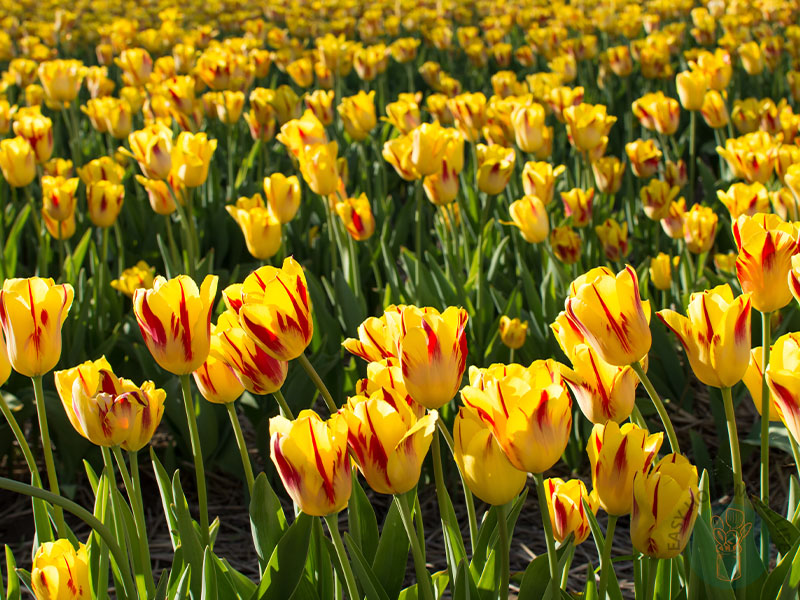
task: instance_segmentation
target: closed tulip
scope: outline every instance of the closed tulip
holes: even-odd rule
[[[423,188],[429,201],[438,206],[444,206],[453,202],[458,195],[460,183],[457,170],[450,163],[446,156],[441,163],[441,170],[424,178],[423,183]]]
[[[85,545],[81,543],[76,551],[70,539],[59,539],[53,542],[42,543],[37,550],[33,560],[30,580],[36,600],[79,600],[92,598],[92,586],[90,580],[89,556]]]
[[[266,199],[267,205],[272,213],[282,225],[283,224],[290,222],[296,214],[300,205],[301,193],[299,181],[295,175],[287,177],[281,173],[275,173],[264,178],[263,183],[264,192]]]
[[[404,135],[392,139],[385,142],[382,151],[382,156],[386,162],[392,165],[399,176],[407,181],[414,181],[420,177],[411,159],[413,147],[410,136]]]
[[[433,123],[425,123],[415,128],[408,134],[411,144],[410,162],[416,172],[421,176],[433,175],[440,170],[449,139],[445,134],[445,130],[437,122]]]
[[[648,431],[630,423],[619,426],[615,421],[610,421],[605,424],[595,424],[586,448],[591,465],[593,489],[599,501],[599,505],[610,515],[621,516],[629,514],[633,507],[633,490],[635,476],[645,474],[654,460],[663,441],[663,433],[649,435]]]
[[[582,240],[579,234],[570,226],[562,226],[553,228],[550,233],[549,242],[556,258],[566,264],[574,264],[579,259],[582,246]]]
[[[668,182],[658,179],[652,179],[647,185],[642,187],[640,191],[640,197],[646,216],[652,220],[659,221],[669,216],[670,207],[680,192],[680,189],[676,186],[670,186]]]
[[[549,231],[549,219],[543,202],[537,196],[527,195],[521,199],[514,201],[509,207],[509,212],[512,219],[511,224],[518,228],[523,238],[530,243],[539,243],[543,241],[547,238]]]
[[[373,234],[375,230],[375,221],[370,203],[365,193],[363,193],[357,198],[345,198],[336,202],[334,208],[350,236],[357,241],[363,241],[369,239]]]
[[[659,290],[666,290],[671,287],[672,275],[672,269],[678,265],[680,256],[672,257],[660,251],[657,256],[650,259],[649,274],[655,288]]]
[[[696,204],[687,212],[683,215],[683,236],[689,251],[695,254],[699,254],[709,251],[713,245],[715,239],[718,221],[718,215],[709,207]]]
[[[663,92],[649,93],[633,102],[632,111],[639,120],[641,125],[647,129],[654,130],[666,135],[674,134],[678,126],[680,115],[680,108],[677,100],[666,96]]]
[[[751,349],[749,362],[742,379],[749,392],[759,416],[762,414],[763,368],[763,347],[760,346],[755,348]],[[770,391],[769,421],[780,421],[780,411],[776,406],[774,394]]]
[[[381,317],[369,317],[358,326],[358,339],[348,337],[342,344],[347,351],[371,363],[389,358],[394,358],[398,357],[397,341],[393,335],[400,328],[390,326],[390,321],[395,321],[399,319],[405,306],[389,305]]]
[[[436,428],[437,412],[432,411],[419,418],[400,395],[388,390],[375,390],[370,396],[356,396],[349,398],[346,406],[341,412],[348,426],[348,447],[367,482],[374,491],[385,494],[402,494],[412,489],[418,483],[422,463],[428,451]]]
[[[607,219],[604,223],[595,227],[595,231],[601,243],[605,257],[611,261],[618,261],[625,257],[629,252],[628,234],[627,225],[611,219]]]
[[[393,398],[397,397],[406,403],[419,420],[427,413],[425,408],[414,401],[408,392],[403,381],[402,369],[398,358],[390,357],[374,362],[370,362],[367,366],[367,377],[356,382],[356,391],[358,395],[369,397],[376,391],[384,392]]]
[[[703,101],[703,103],[700,110],[704,120],[708,126],[714,129],[719,129],[725,127],[729,122],[729,116],[727,106],[720,92],[712,89],[706,92]]]
[[[544,486],[549,514],[554,538],[562,545],[570,535],[574,533],[573,544],[578,545],[587,539],[590,532],[589,518],[585,510],[583,502],[586,502],[593,514],[596,514],[599,505],[596,495],[589,494],[584,483],[578,479],[573,479],[566,481],[559,478],[544,479]]]
[[[148,290],[140,289],[135,292],[133,298],[133,310],[146,345],[156,361],[162,368],[176,375],[188,374],[200,367],[208,356],[210,345],[210,320],[218,279],[216,275],[207,275],[199,289],[194,281],[184,274],[169,280],[159,276],[155,278],[153,288]]]
[[[679,159],[677,162],[669,160],[666,161],[666,166],[664,176],[664,180],[672,187],[683,188],[688,182],[687,164],[683,159]]]
[[[705,74],[701,71],[694,71],[690,70],[679,73],[676,77],[676,85],[680,102],[684,109],[691,111],[697,111],[701,110],[704,102],[705,95],[708,89],[708,83]]]
[[[718,154],[725,159],[735,176],[751,182],[767,183],[772,176],[774,167],[777,157],[777,146],[770,135],[763,131],[757,131],[737,138],[730,138],[726,140],[724,148],[719,146],[716,149]]]
[[[552,201],[555,185],[556,178],[564,172],[566,168],[562,165],[554,167],[549,162],[531,162],[525,162],[522,175],[523,188],[526,195],[537,196],[546,206]]]
[[[515,153],[513,149],[497,145],[487,146],[483,144],[477,144],[478,171],[477,183],[480,190],[490,195],[496,195],[502,192],[508,183],[514,168]]]
[[[327,421],[322,421],[317,414],[310,410],[303,410],[295,421],[290,421],[280,415],[270,419],[270,456],[289,495],[302,511],[312,516],[325,516],[339,512],[347,506],[352,489],[351,472],[351,460],[347,452],[348,428],[346,419],[341,415],[335,415]]]
[[[337,164],[338,144],[334,141],[327,144],[317,144],[313,146],[306,146],[302,154],[299,158],[301,172],[304,179],[313,192],[321,196],[327,196],[335,191],[338,180],[338,171]]]
[[[481,500],[495,506],[503,505],[514,499],[524,487],[527,476],[525,472],[516,468],[510,461],[490,429],[469,406],[462,406],[454,422],[454,457],[461,473],[469,489]]]
[[[481,92],[474,93],[463,93],[451,98],[448,105],[453,116],[457,127],[467,140],[473,142],[479,139],[480,134],[486,122],[486,96]]]
[[[311,305],[305,276],[302,267],[291,257],[286,257],[281,269],[270,266],[263,266],[252,273],[243,281],[242,294],[243,304],[239,312],[240,321],[246,333],[270,355],[277,359],[286,361],[296,358],[302,354],[310,342],[313,334],[313,321],[310,313]]]
[[[750,184],[739,182],[731,185],[727,191],[717,190],[717,197],[725,206],[729,210],[732,220],[735,221],[742,215],[752,216],[758,213],[768,212],[770,208],[770,203],[768,193],[766,188],[763,184],[756,182]]]
[[[9,360],[14,370],[27,377],[41,376],[50,371],[57,363],[61,354],[61,328],[66,318],[73,301],[74,291],[70,284],[56,285],[53,280],[34,277],[26,279],[8,279],[4,281],[0,296],[0,320],[6,340]]]
[[[685,199],[682,197],[670,203],[668,213],[661,221],[662,228],[669,237],[673,239],[679,239],[684,238],[684,221],[686,212]]]
[[[127,85],[138,87],[144,87],[145,83],[149,80],[153,67],[153,62],[149,53],[143,48],[127,48],[121,52],[119,57],[114,59],[117,65],[123,72],[123,77]]]
[[[111,287],[123,293],[131,299],[136,289],[149,289],[153,287],[155,269],[151,267],[144,261],[140,260],[132,267],[126,269],[121,273],[120,278],[111,281]]]
[[[649,326],[650,314],[650,303],[640,299],[638,278],[635,269],[629,265],[615,276],[613,272],[604,267],[595,268],[573,281],[570,287],[570,294],[565,303],[567,318],[583,335],[588,343],[603,360],[613,365],[622,367],[642,360],[649,351],[652,339]]]
[[[32,149],[37,163],[42,164],[46,162],[51,158],[54,148],[53,127],[52,120],[38,113],[23,113],[20,110],[13,125],[13,129],[16,136],[22,137],[28,141]]]
[[[766,376],[771,395],[772,404],[789,432],[796,442],[800,439],[800,378],[797,374],[800,370],[800,333],[795,332],[782,335],[774,344],[771,350],[769,364],[766,369]]]
[[[752,217],[742,215],[733,223],[733,232],[739,253],[736,262],[737,275],[742,287],[742,291],[751,293],[751,301],[754,308],[765,313],[770,313],[786,306],[791,300],[791,292],[788,278],[791,271],[793,256],[800,252],[800,244],[796,227],[773,214],[758,214]]]
[[[180,133],[173,147],[171,156],[172,166],[172,171],[183,187],[192,188],[202,185],[207,179],[210,162],[217,146],[217,140],[213,139],[209,140],[205,133],[192,133],[184,131]]]
[[[337,108],[345,130],[352,139],[356,141],[362,141],[367,138],[377,124],[374,101],[375,92],[374,90],[368,93],[361,91],[354,96],[344,97]]]
[[[470,385],[462,389],[462,400],[491,431],[513,466],[523,471],[539,474],[551,468],[561,457],[567,444],[572,423],[571,400],[557,363],[551,359],[535,361],[528,369],[517,365],[496,365],[487,369],[480,370],[473,367],[470,371]]]
[[[592,162],[592,167],[595,183],[599,191],[604,194],[616,194],[621,187],[623,177],[625,172],[626,166],[619,158],[611,156],[606,156],[598,159]]]
[[[0,141],[0,166],[3,176],[11,187],[24,187],[32,182],[36,174],[36,159],[32,148],[27,139],[19,136]]]
[[[665,325],[675,333],[685,350],[693,371],[700,381],[707,385],[720,388],[733,386],[742,379],[749,362],[751,297],[749,293],[742,294],[735,299],[729,285],[725,284],[708,290],[692,294],[687,310],[687,317],[669,309],[660,310],[657,315]]]
[[[171,156],[173,143],[171,130],[162,124],[152,124],[141,130],[135,131],[128,136],[128,140],[131,151],[123,150],[124,154],[133,158],[137,161],[144,176],[151,179],[166,179],[172,169],[172,161]]]
[[[93,224],[98,227],[105,228],[111,227],[116,221],[121,210],[124,199],[125,190],[123,185],[114,183],[107,181],[99,181],[88,186],[86,191],[86,195],[89,217]]]
[[[217,404],[226,404],[236,401],[246,389],[231,366],[226,362],[210,354],[202,366],[192,373],[194,380],[202,396],[209,402]]]
[[[511,349],[519,349],[524,345],[527,334],[528,322],[523,322],[518,318],[512,319],[504,315],[500,317],[499,328],[500,335],[502,343]]]
[[[521,151],[528,153],[533,153],[539,150],[544,142],[542,135],[545,125],[545,112],[543,106],[537,103],[519,106],[512,111],[511,118],[511,122],[514,128],[515,137],[517,145]]]
[[[578,227],[584,227],[589,224],[591,219],[593,202],[595,191],[593,187],[586,190],[578,188],[574,188],[565,192],[561,192],[561,198],[564,205],[564,212],[566,217],[571,217],[573,226]]]
[[[169,186],[165,181],[161,180],[148,179],[140,175],[135,175],[136,181],[142,185],[147,193],[151,207],[156,214],[165,215],[169,215],[177,210],[175,200]]]
[[[625,144],[625,150],[632,167],[633,173],[638,177],[644,179],[653,176],[656,172],[662,157],[662,153],[653,139],[644,140],[640,139]]]
[[[261,260],[265,260],[275,255],[280,248],[282,237],[282,231],[281,224],[270,209],[266,206],[260,194],[255,194],[252,198],[242,197],[238,199],[235,205],[226,205],[226,210],[241,228],[248,250],[253,257]]]
[[[607,114],[607,107],[603,105],[594,105],[582,103],[576,106],[571,106],[565,109],[563,114],[566,122],[568,138],[571,144],[580,152],[589,152],[601,145],[604,137],[607,137],[612,126],[616,121],[616,117]]]
[[[636,473],[633,484],[633,504],[630,528],[633,547],[644,555],[660,559],[669,559],[677,557],[684,549],[689,541],[698,512],[700,501],[697,470],[685,457],[679,454],[670,454],[661,459],[650,472]]]
[[[86,68],[80,60],[51,60],[40,63],[38,69],[39,79],[49,100],[55,105],[63,106],[73,101],[77,96],[86,73]]]
[[[46,175],[41,178],[43,207],[50,217],[57,221],[63,221],[70,217],[74,212],[76,199],[75,196],[79,182],[78,178],[65,179],[64,177],[54,177]]]
[[[82,167],[77,167],[77,173],[85,185],[89,185],[98,181],[105,180],[115,183],[121,183],[125,173],[125,168],[109,156],[105,156],[91,160]]]

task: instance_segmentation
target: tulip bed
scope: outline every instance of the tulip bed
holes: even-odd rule
[[[110,598],[430,600],[439,599],[797,599],[800,578],[800,385],[800,110],[800,3],[788,0],[421,1],[248,2],[72,4],[23,0],[0,8],[0,326],[0,463],[17,476],[0,477],[2,494],[28,496],[35,533],[28,570],[7,545],[0,597],[45,599]],[[208,470],[240,480],[258,564],[250,578],[225,555],[225,516],[209,508]],[[156,577],[146,507],[157,507],[169,533],[171,564]],[[514,536],[530,495],[538,504],[541,525]],[[518,570],[509,556],[519,544],[546,549]],[[143,474],[158,491],[144,494]]]

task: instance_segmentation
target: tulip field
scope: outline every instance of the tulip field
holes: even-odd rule
[[[0,599],[375,600],[763,600],[800,598],[800,4],[797,0],[341,0],[72,3],[20,0],[0,6],[0,545]]]

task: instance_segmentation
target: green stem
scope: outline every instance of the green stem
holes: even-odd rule
[[[474,555],[479,535],[475,507],[473,495],[466,482],[460,470],[458,470],[464,494],[467,512],[471,546]],[[454,443],[452,438],[444,423],[439,419],[437,419],[437,426],[452,456],[454,452]]]
[[[234,403],[230,402],[225,405],[233,428],[237,444],[240,454],[247,484],[249,494],[252,495],[254,483],[254,476],[251,462],[239,420]]]
[[[189,428],[196,478],[198,496],[201,540],[205,546],[209,546],[209,523],[207,503],[207,494],[203,459],[196,419],[195,410],[191,390],[189,374],[185,374],[180,376],[187,422]]]
[[[360,598],[354,575],[345,550],[338,527],[338,520],[336,514],[324,516],[324,518],[330,533],[344,576],[349,599],[356,600]]]
[[[422,191],[422,184],[421,180],[417,180],[414,185],[415,189],[416,213],[415,244],[416,263],[415,272],[415,296],[417,305],[421,305],[421,294],[420,294],[422,263],[422,228],[423,214]]]
[[[30,186],[26,186],[24,190],[26,198],[30,207],[30,211],[37,234],[38,251],[37,258],[38,275],[41,277],[47,277],[46,266],[46,252],[44,238],[43,223],[39,216],[37,209],[36,203],[30,190]]]
[[[690,203],[693,205],[695,201],[695,194],[696,160],[696,129],[697,111],[690,111],[690,129],[689,152],[689,191]]]
[[[47,501],[62,510],[66,510],[83,521],[102,537],[109,548],[119,568],[125,589],[117,592],[124,598],[135,598],[132,594],[135,588],[125,556],[109,529],[89,512],[77,504],[61,496],[36,487],[0,476],[0,488],[17,493],[26,495]]]
[[[172,229],[171,219],[170,215],[164,215],[165,225],[170,253],[170,261],[164,260],[165,265],[172,264],[175,268],[179,268],[180,262],[180,258],[179,254]],[[168,276],[173,277],[177,274],[175,273],[167,273]]]
[[[565,590],[569,579],[569,574],[575,551],[575,546],[574,541],[569,543],[569,545],[566,551],[567,555],[565,562],[564,568],[561,574],[560,589]]]
[[[331,414],[337,413],[338,409],[329,391],[313,366],[304,353],[298,356],[298,360],[303,368],[314,383],[322,396]]]
[[[0,393],[0,410],[8,423],[23,454],[27,465],[30,471],[36,486],[41,487],[41,481],[39,471],[29,445],[26,440],[22,431],[3,395]]]
[[[50,491],[54,494],[60,494],[59,488],[50,439],[42,383],[42,375],[31,377],[33,383],[36,406],[46,468]],[[59,537],[63,538],[67,536],[67,528],[61,507],[56,505],[54,512],[56,526]]]
[[[500,581],[498,597],[499,600],[508,600],[510,571],[509,561],[510,547],[507,520],[508,505],[499,505],[497,509],[498,539],[498,550],[500,557]],[[548,542],[548,556],[549,554],[549,546],[552,541],[550,537],[546,534],[546,538]]]
[[[658,568],[658,559],[648,557],[646,562],[648,570],[648,575],[646,591],[646,596],[647,600],[652,600],[655,596],[656,577]],[[641,559],[645,559],[643,555]]]
[[[790,441],[792,454],[795,462],[796,467],[798,471],[798,476],[800,479],[800,449],[797,443],[791,434],[788,436]]]
[[[194,278],[196,263],[196,255],[194,246],[192,233],[189,224],[189,220],[191,216],[190,212],[183,207],[179,201],[175,192],[171,185],[167,185],[173,198],[179,217],[180,223],[184,233],[186,257],[185,267],[190,277]],[[189,209],[188,203],[186,208]]]
[[[760,493],[761,501],[769,507],[769,434],[770,392],[766,377],[766,373],[770,358],[771,348],[771,313],[762,312],[762,375],[761,422],[760,433],[761,437],[760,448],[760,459],[761,463],[760,474]],[[767,565],[769,557],[769,532],[765,526],[761,532],[760,545],[760,556]]]
[[[112,452],[119,468],[133,512],[133,516],[138,538],[137,542],[143,571],[142,575],[147,593],[147,597],[152,597],[155,592],[155,585],[150,556],[148,539],[141,494],[141,489],[138,485],[138,463],[134,464],[136,453],[130,451],[131,461],[131,469],[136,469],[137,485],[134,485],[119,446],[113,446]]]
[[[274,397],[278,403],[281,415],[290,420],[294,420],[294,415],[285,398],[280,390],[276,390],[273,394]]]
[[[407,499],[407,495],[395,495],[394,499],[399,511],[403,525],[410,543],[414,564],[416,577],[418,584],[418,590],[422,590],[421,593],[423,600],[433,600],[434,596],[431,587],[430,577],[426,565],[424,553],[424,549],[421,545],[414,527],[411,510]]]
[[[639,362],[635,362],[630,365],[638,376],[648,393],[660,417],[669,440],[672,452],[676,453],[680,453],[679,443],[672,424],[664,405],[652,384],[652,383]]]
[[[549,588],[551,593],[551,597],[558,598],[557,588],[560,584],[561,578],[558,568],[558,562],[550,515],[543,476],[540,472],[533,475],[536,484],[539,507],[541,513],[545,539],[547,547],[548,562],[550,575],[550,581]]]
[[[128,534],[121,506],[119,502],[121,497],[118,490],[113,459],[110,451],[108,447],[102,446],[100,448],[104,463],[106,476],[109,482],[109,486],[108,490],[111,507],[111,519],[113,524],[112,533],[116,535],[117,542],[124,551],[128,560],[127,565],[130,569],[139,596],[145,594],[144,585],[139,586],[140,581],[136,577],[136,569],[132,559],[133,541]]]
[[[614,532],[618,517],[614,515],[609,515],[607,529],[601,559],[601,573],[598,597],[601,600],[605,600],[607,596],[607,589],[610,571],[613,569],[613,564],[611,563],[610,556]]]
[[[483,267],[483,254],[484,232],[489,215],[492,199],[488,194],[484,199],[484,204],[481,210],[476,251],[478,252],[478,263],[476,287],[477,295],[477,306],[476,311],[478,316],[482,318],[483,314],[484,280],[485,275]],[[483,338],[484,332],[482,327],[479,331],[480,337],[480,343],[483,347]]]
[[[744,497],[744,487],[742,475],[742,469],[739,446],[739,441],[731,391],[731,387],[721,388],[724,406],[731,452],[732,467],[734,478],[734,497],[737,504],[741,505]]]
[[[101,252],[97,284],[98,289],[97,292],[97,310],[98,330],[101,332],[105,331],[103,326],[104,318],[103,307],[104,289],[106,284],[105,277],[108,253],[109,233],[109,228],[102,228],[102,234]]]

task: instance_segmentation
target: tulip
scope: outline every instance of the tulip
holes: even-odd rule
[[[299,158],[302,176],[313,192],[321,196],[327,196],[335,191],[338,179],[337,159],[338,149],[338,144],[334,141],[326,144],[321,143],[305,147],[302,154]]]
[[[526,195],[538,197],[546,206],[552,201],[556,178],[565,171],[565,167],[561,165],[554,167],[549,163],[545,162],[526,162],[523,169],[522,177],[523,187]]]
[[[764,58],[759,44],[754,41],[743,44],[737,49],[744,68],[748,75],[758,75],[764,70]]]
[[[356,382],[356,391],[358,395],[369,397],[376,391],[380,391],[394,398],[398,398],[407,404],[419,420],[426,414],[426,409],[414,401],[408,393],[403,380],[402,370],[398,358],[390,357],[374,362],[370,362],[367,366],[367,377]]]
[[[109,156],[104,156],[88,162],[82,167],[77,167],[77,172],[83,182],[87,186],[98,181],[105,180],[115,183],[121,183],[125,173],[125,168]]]
[[[40,63],[38,69],[39,79],[49,100],[55,105],[64,106],[72,102],[77,96],[87,69],[80,60],[51,60]]]
[[[751,349],[748,365],[742,379],[750,394],[758,414],[762,415],[762,405],[764,376],[763,369],[763,345],[755,348]],[[774,394],[770,391],[769,414],[769,421],[781,421],[780,412]]]
[[[51,218],[57,221],[64,221],[70,217],[74,212],[75,206],[75,196],[79,182],[78,178],[65,179],[64,177],[54,177],[46,175],[41,178],[42,190],[42,197],[44,209]]]
[[[123,153],[137,161],[144,176],[151,179],[165,179],[170,173],[172,166],[172,131],[166,126],[159,124],[154,124],[132,133],[127,137],[131,150],[121,149]]]
[[[140,260],[135,266],[125,269],[121,274],[119,279],[116,279],[111,282],[111,287],[131,298],[137,289],[151,289],[153,286],[155,269],[151,267],[144,261]]]
[[[429,201],[438,206],[445,206],[451,203],[456,199],[459,189],[460,181],[455,167],[451,166],[446,156],[441,163],[441,170],[437,173],[425,177],[423,181],[423,188]]]
[[[789,432],[796,442],[800,439],[800,380],[797,375],[800,364],[800,334],[795,332],[786,334],[777,339],[771,349],[769,363],[766,369],[766,377],[770,392],[771,406],[778,414]]]
[[[645,430],[631,423],[626,423],[621,426],[612,420],[604,424],[595,424],[586,448],[592,468],[592,480],[594,491],[602,508],[610,515],[618,517],[629,514],[633,507],[633,497],[634,479],[645,474],[656,456],[663,441],[663,433],[650,434]]]
[[[243,304],[239,312],[240,322],[246,333],[268,354],[279,360],[288,361],[301,355],[310,342],[313,334],[313,322],[310,315],[311,305],[304,273],[301,266],[291,257],[287,257],[280,269],[270,266],[261,267],[249,275],[243,282],[242,293]]]
[[[618,261],[625,257],[629,252],[628,234],[627,225],[623,225],[613,219],[608,219],[602,224],[595,227],[595,231],[602,245],[604,253],[607,259],[611,261]]]
[[[6,99],[0,99],[0,134],[4,135],[8,133],[11,127],[12,120],[18,108],[16,105],[11,105]]]
[[[578,86],[573,88],[566,86],[559,86],[550,90],[547,96],[548,104],[559,122],[566,123],[564,111],[571,106],[577,106],[582,103],[584,96],[584,87]]]
[[[761,131],[757,131],[737,138],[729,138],[725,143],[725,147],[716,147],[717,153],[725,159],[736,177],[743,178],[750,182],[766,183],[772,176],[773,171],[777,156],[777,147],[768,133]]]
[[[530,243],[539,243],[545,240],[549,232],[549,219],[544,204],[537,196],[531,195],[526,195],[522,199],[514,201],[509,208],[509,212],[512,219],[511,223],[518,228],[523,238]]]
[[[641,361],[647,354],[651,345],[651,335],[649,326],[650,314],[650,302],[640,300],[638,276],[632,266],[627,266],[615,276],[609,269],[602,267],[595,268],[573,281],[570,287],[570,294],[565,303],[565,311],[569,320],[604,361],[620,367]]]
[[[656,313],[660,320],[675,333],[684,348],[693,371],[700,381],[707,385],[720,388],[732,387],[742,379],[749,362],[751,295],[747,292],[734,299],[729,285],[725,284],[711,289],[692,294],[687,310],[687,318],[667,308]]]
[[[540,474],[552,467],[560,458],[567,444],[572,423],[571,401],[555,361],[549,359],[545,361],[535,361],[527,369],[518,365],[497,365],[488,369],[479,370],[474,367],[470,369],[470,385],[462,389],[462,398],[466,406],[477,414],[478,418],[488,427],[513,466],[522,471]]]
[[[625,150],[632,167],[633,172],[637,177],[645,179],[655,174],[662,157],[662,152],[658,148],[653,139],[645,140],[638,139],[625,145]]]
[[[563,111],[570,143],[580,152],[588,152],[603,144],[603,138],[607,136],[612,126],[616,121],[616,117],[607,114],[607,109],[605,105],[594,105],[582,103],[576,106],[570,106]]]
[[[528,322],[521,322],[519,318],[512,319],[504,315],[500,317],[499,328],[499,333],[503,344],[513,350],[519,349],[524,345],[527,333],[528,326]]]
[[[123,77],[127,85],[138,87],[143,87],[148,81],[152,72],[153,62],[148,52],[142,48],[127,48],[121,52],[119,57],[114,59],[115,63],[123,72]]]
[[[616,194],[621,187],[622,181],[626,167],[622,161],[616,157],[608,156],[597,159],[592,162],[592,168],[597,189],[603,194]]]
[[[369,317],[358,326],[358,339],[348,337],[342,344],[347,351],[371,363],[389,358],[398,358],[397,341],[393,335],[400,327],[390,327],[390,322],[399,320],[405,306],[389,305],[381,317]]]
[[[376,118],[374,102],[375,91],[367,93],[361,90],[358,94],[343,98],[337,109],[340,115],[345,130],[352,139],[356,141],[363,141],[369,135],[376,124]]]
[[[690,252],[697,254],[709,251],[713,245],[715,237],[718,220],[718,215],[709,207],[696,204],[683,216],[683,236]]]
[[[719,129],[725,127],[729,121],[729,117],[727,107],[725,101],[719,92],[712,89],[705,93],[702,106],[700,110],[704,120],[708,126],[715,129]]]
[[[660,460],[650,472],[636,473],[633,484],[633,503],[630,528],[633,547],[640,552],[648,556],[660,559],[671,559],[681,554],[689,541],[698,511],[700,501],[697,470],[682,454],[669,454]]]
[[[103,228],[111,227],[116,221],[122,207],[125,193],[124,186],[121,184],[112,183],[108,181],[99,181],[88,186],[86,193],[87,205],[90,219],[95,226]]]
[[[333,121],[333,112],[334,90],[323,90],[319,89],[305,96],[305,102],[307,107],[314,112],[317,117],[325,126],[330,125]]]
[[[566,192],[561,192],[561,198],[564,205],[565,216],[572,218],[572,225],[576,227],[583,227],[589,224],[592,213],[592,207],[594,195],[594,187],[587,190],[583,190],[579,188],[574,188]]]
[[[758,213],[768,212],[770,207],[768,193],[763,184],[757,182],[750,184],[738,182],[731,185],[727,191],[717,190],[717,197],[725,206],[729,210],[732,220],[735,221],[742,215],[747,215],[752,216]]]
[[[299,182],[296,176],[287,177],[280,173],[275,173],[264,178],[263,183],[264,192],[269,209],[273,216],[282,224],[290,222],[294,217],[299,209],[301,192]]]
[[[161,215],[169,215],[176,211],[176,207],[175,200],[168,184],[162,180],[158,180],[148,179],[137,174],[135,178],[145,189],[148,194],[148,198],[153,211]],[[179,191],[176,191],[176,195],[180,197]]]
[[[733,108],[731,112],[731,119],[738,132],[744,134],[751,133],[759,129],[761,113],[759,100],[753,97],[734,101]]]
[[[261,260],[265,260],[275,255],[280,248],[282,237],[282,231],[281,224],[270,209],[266,206],[260,194],[255,194],[252,198],[242,197],[238,199],[235,205],[226,205],[226,210],[241,228],[248,250],[253,257]]]
[[[671,287],[672,275],[672,269],[677,267],[680,259],[679,256],[672,257],[660,251],[657,256],[650,259],[650,264],[649,269],[650,279],[653,283],[655,288],[662,291],[667,290]]]
[[[33,560],[30,578],[31,587],[37,600],[71,600],[90,599],[92,595],[92,586],[90,580],[89,556],[85,545],[81,543],[76,550],[69,539],[59,539],[53,542],[42,543],[37,550]]]
[[[480,190],[489,195],[496,195],[502,192],[508,183],[514,168],[515,153],[513,149],[495,145],[489,146],[478,144],[477,148],[478,168],[477,183]]]
[[[553,228],[550,233],[549,242],[555,255],[558,259],[566,264],[572,264],[576,262],[580,256],[582,245],[582,239],[572,227],[566,226],[562,226]]]
[[[224,90],[218,93],[216,106],[217,118],[223,123],[227,125],[235,125],[240,119],[244,105],[244,94],[242,91],[228,90]]]
[[[172,149],[171,160],[171,168],[181,186],[188,188],[193,188],[202,185],[207,179],[210,162],[217,147],[217,139],[209,140],[204,132],[195,134],[185,131],[180,133]]]
[[[552,530],[556,540],[562,545],[570,535],[575,534],[572,543],[576,545],[581,543],[587,539],[590,532],[589,518],[585,511],[583,502],[586,502],[593,514],[596,514],[599,505],[596,495],[588,493],[585,485],[581,480],[575,479],[564,481],[559,478],[544,479],[545,494]]]
[[[220,316],[212,332],[210,355],[223,361],[232,368],[236,376],[247,391],[257,395],[271,394],[279,390],[285,381],[288,370],[288,363],[274,358],[268,354],[249,337],[242,328],[234,313],[227,311]]]
[[[685,199],[682,197],[677,200],[670,203],[667,216],[661,220],[662,229],[673,239],[680,239],[684,237],[684,233]]]
[[[665,169],[664,180],[668,183],[670,187],[678,187],[679,189],[685,186],[688,182],[689,178],[688,178],[686,162],[682,159],[680,159],[676,162],[667,159]]]
[[[708,83],[705,74],[701,71],[689,71],[680,72],[676,77],[676,85],[680,101],[684,109],[691,111],[698,111],[702,109],[708,88]]]
[[[345,198],[335,203],[334,208],[341,219],[347,231],[354,240],[359,241],[363,241],[369,239],[373,234],[375,230],[375,221],[369,200],[367,199],[366,194],[362,193],[358,198]]]
[[[226,362],[210,354],[202,366],[193,372],[193,378],[202,396],[209,402],[217,404],[228,404],[237,400],[246,389],[231,366]]]
[[[124,100],[113,100],[108,106],[107,111],[104,116],[105,122],[105,130],[113,137],[117,139],[122,139],[126,137],[130,134],[132,127],[132,119],[133,117],[130,105]]]
[[[660,92],[650,93],[633,102],[632,111],[639,120],[642,126],[650,130],[655,130],[662,134],[671,135],[675,133],[679,122],[680,112],[678,101],[665,95]]]
[[[385,160],[394,167],[398,175],[406,181],[413,181],[419,178],[420,174],[417,172],[411,159],[413,148],[411,137],[405,135],[400,137],[394,138],[385,142],[382,151],[382,155]]]
[[[65,284],[56,285],[53,280],[35,277],[26,279],[8,279],[4,281],[0,296],[0,324],[3,329],[7,346],[9,360],[14,370],[27,377],[38,377],[48,372],[57,364],[61,354],[61,328],[66,318],[73,301],[74,291],[71,285]]]
[[[37,163],[41,164],[49,160],[52,155],[54,145],[52,120],[40,114],[34,113],[29,113],[21,114],[20,110],[13,125],[13,129],[16,136],[26,139],[29,143],[32,149]]]
[[[526,481],[526,473],[516,468],[509,460],[491,430],[469,406],[462,406],[454,422],[454,457],[461,473],[469,489],[483,501],[496,506],[504,505],[514,499],[522,490]]]
[[[385,108],[386,116],[383,120],[393,125],[401,135],[407,134],[421,123],[420,109],[417,103],[413,101],[398,100],[398,101],[387,104]]]
[[[11,373],[12,368],[9,359],[8,352],[5,341],[2,327],[0,327],[0,386],[2,386],[8,379]]]
[[[290,421],[280,415],[270,419],[270,456],[289,495],[302,511],[313,516],[326,516],[340,511],[347,506],[352,488],[350,459],[347,452],[348,428],[346,419],[341,415],[335,415],[327,421],[322,421],[317,414],[310,410],[303,410],[295,421]]]
[[[652,220],[659,221],[668,217],[671,205],[681,190],[676,186],[671,186],[665,181],[657,179],[653,179],[645,186],[640,189],[640,196],[646,216]]]
[[[545,127],[544,121],[545,117],[544,109],[539,103],[534,103],[529,105],[519,106],[511,113],[511,120],[514,130],[516,142],[521,151],[529,153],[533,153],[540,149],[543,144],[542,132]]]
[[[737,275],[742,287],[742,291],[751,293],[751,301],[754,308],[763,313],[770,313],[786,306],[792,300],[788,277],[792,269],[793,256],[800,252],[800,245],[797,228],[774,214],[758,214],[752,217],[742,215],[733,223],[733,232],[739,253],[736,262]]]
[[[210,345],[210,317],[218,280],[217,276],[207,275],[199,289],[194,281],[185,274],[169,280],[159,276],[155,278],[153,288],[135,290],[133,298],[133,309],[146,346],[161,367],[175,375],[187,375],[201,366],[208,356]]]
[[[310,58],[306,57],[303,57],[289,63],[286,67],[286,73],[291,77],[293,81],[298,87],[305,88],[309,87],[313,82],[313,66]]]
[[[457,127],[467,140],[473,142],[477,141],[482,130],[486,122],[486,98],[484,94],[480,92],[474,93],[464,93],[450,99],[448,106],[454,118]]]

